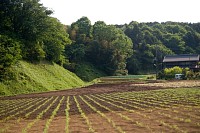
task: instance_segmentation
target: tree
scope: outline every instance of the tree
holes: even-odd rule
[[[49,23],[48,19],[51,12],[44,7],[39,2],[39,0],[32,0],[34,1],[28,0],[22,0],[23,2],[23,7],[21,12],[22,16],[19,15],[18,18],[22,17],[23,18],[22,23],[17,27],[19,27],[21,32],[17,34],[21,34],[24,41],[23,49],[23,58],[30,60],[38,60],[38,61],[45,58],[45,54],[43,42],[43,38],[45,37],[49,27]],[[20,22],[18,21],[17,21],[18,23]]]
[[[156,37],[154,37],[152,33],[149,32],[151,31],[146,30],[144,31],[143,32],[143,39],[146,44],[154,44],[158,42]]]
[[[87,58],[96,65],[101,67],[101,69],[102,69],[108,73],[108,74],[115,75],[119,73],[123,73],[125,72],[126,64],[126,59],[132,55],[132,43],[131,39],[126,36],[122,31],[114,26],[110,25],[106,25],[103,21],[99,21],[94,24],[93,29],[93,36],[94,40],[89,46],[87,53]]]
[[[48,27],[48,21],[49,15],[53,12],[49,10],[39,3],[39,0],[3,0],[0,2],[2,2],[0,6],[0,16],[1,20],[0,25],[2,34],[6,34],[8,35],[13,34],[17,36],[21,41],[22,47],[21,45],[22,51],[22,55],[24,59],[31,60],[39,60],[45,57],[45,53],[43,49],[43,41],[42,39],[45,35],[47,31]]]
[[[133,55],[129,58],[127,60],[127,64],[126,68],[127,68],[129,74],[139,74],[142,68],[141,69],[141,64],[142,66],[140,59],[141,61],[141,57],[139,55],[139,51],[134,50],[134,51]]]
[[[165,28],[168,33],[175,34],[183,35],[187,32],[186,31],[184,27],[177,24],[174,25],[172,24],[168,25],[166,25]]]
[[[91,38],[92,38],[92,26],[90,21],[87,17],[83,17],[81,18],[74,23],[71,24],[70,33],[70,38],[78,44],[85,44],[89,43]]]
[[[71,44],[71,39],[70,41],[69,36],[66,32],[66,29],[64,27],[57,19],[53,18],[49,18],[48,21],[49,25],[47,30],[49,31],[46,33],[46,37],[45,37],[42,39],[44,44],[44,50],[46,54],[46,59],[53,62],[60,62],[64,56],[65,46]]]
[[[139,44],[142,40],[142,36],[141,29],[139,26],[139,23],[134,21],[130,23],[127,27],[124,32],[130,39],[131,37],[131,41],[132,39],[134,49],[137,49],[139,45]]]
[[[1,32],[9,36],[13,36],[13,35],[21,41],[22,58],[31,61],[39,61],[43,59],[46,59],[53,62],[59,62],[64,59],[64,53],[65,45],[72,43],[71,42],[64,26],[56,19],[48,16],[52,14],[52,11],[48,9],[38,2],[39,0],[3,0],[0,6],[2,10],[0,10],[0,16],[2,21],[0,23],[2,31]]]
[[[165,40],[165,45],[173,51],[174,53],[179,54],[184,54],[185,50],[185,43],[180,36],[176,35],[169,34],[166,36],[164,37],[168,39]]]
[[[69,61],[74,62],[80,62],[84,60],[85,56],[85,49],[86,49],[84,44],[73,44],[71,45],[67,45],[66,48],[65,53],[69,59]]]
[[[0,80],[7,79],[5,78],[10,78],[9,75],[9,68],[18,61],[21,57],[20,42],[17,41],[9,37],[4,35],[0,35]]]
[[[187,48],[188,46],[187,51],[190,47],[191,50],[188,52],[192,53],[199,53],[200,51],[200,34],[194,31],[190,31],[186,33],[184,37],[183,35],[183,39],[186,44]]]

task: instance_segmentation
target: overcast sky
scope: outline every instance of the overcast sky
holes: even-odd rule
[[[193,23],[200,22],[200,0],[41,0],[41,2],[45,7],[49,7],[50,9],[54,10],[54,14],[52,16],[57,18],[64,24],[70,25],[71,23],[76,21],[83,16],[87,16],[91,20],[92,24],[99,20],[103,21],[107,24],[123,24],[128,23],[132,21],[145,22],[156,22],[154,21],[161,22],[171,21],[180,22],[191,22]]]

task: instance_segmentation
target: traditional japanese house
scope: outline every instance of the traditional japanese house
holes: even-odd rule
[[[169,55],[164,57],[163,62],[164,68],[171,68],[175,66],[178,66],[182,68],[189,68],[193,70],[199,70],[200,68],[200,63],[199,65],[200,60],[200,56],[196,54],[186,54],[182,55]]]

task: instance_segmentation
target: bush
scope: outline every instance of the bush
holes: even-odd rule
[[[155,76],[151,75],[152,76],[148,76],[147,79],[155,79]]]
[[[161,79],[173,79],[175,78],[175,74],[183,74],[183,75],[182,79],[200,79],[200,72],[194,72],[188,68],[182,68],[175,66],[177,67],[170,68],[166,68],[158,73],[158,78]]]
[[[76,64],[75,67],[75,74],[81,78],[82,80],[87,81],[91,81],[97,78],[102,77],[107,75],[102,71],[97,68],[97,67],[90,63],[86,62],[81,62],[83,63]]]
[[[183,73],[183,69],[177,66],[176,66],[172,68],[165,68],[164,71],[164,78],[167,79],[173,79],[176,73],[177,74],[182,74]]]
[[[124,69],[126,70],[116,70],[113,75],[117,76],[128,75],[128,70]]]
[[[186,74],[186,78],[189,79],[200,79],[200,72],[198,72],[188,71]]]
[[[13,39],[9,37],[4,35],[0,35],[0,80],[7,79],[11,76],[12,78],[12,72],[10,68],[13,64],[14,64],[21,58],[21,54],[20,43]]]

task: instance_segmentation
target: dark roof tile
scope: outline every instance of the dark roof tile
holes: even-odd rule
[[[164,57],[163,62],[174,62],[189,61],[199,61],[199,55],[186,54],[184,55],[169,55]]]

